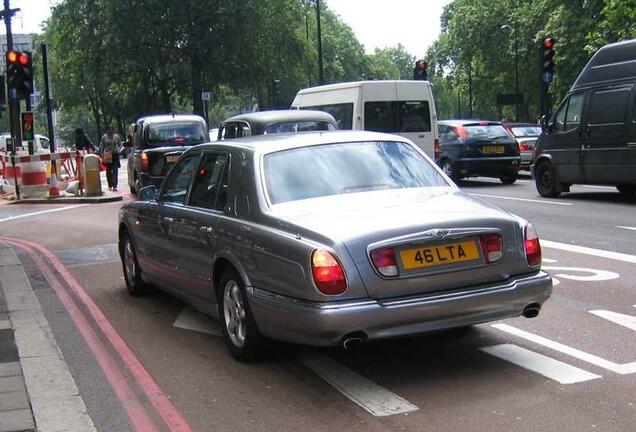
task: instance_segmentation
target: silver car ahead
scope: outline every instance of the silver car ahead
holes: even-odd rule
[[[219,318],[230,353],[240,360],[254,360],[267,350],[269,338],[318,346],[343,345],[366,340],[409,335],[518,316],[535,317],[552,292],[551,278],[540,269],[541,251],[535,228],[524,220],[460,191],[412,142],[397,136],[365,132],[327,132],[262,136],[201,145],[187,149],[175,165],[157,193],[153,185],[143,189],[139,200],[122,206],[119,221],[119,246],[127,288],[132,295],[144,294],[151,284],[187,301],[200,310]]]

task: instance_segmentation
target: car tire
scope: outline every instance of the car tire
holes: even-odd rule
[[[636,185],[616,185],[616,189],[619,191],[621,195],[629,197],[633,196],[636,192]]]
[[[130,236],[128,233],[123,233],[121,240],[121,254],[124,277],[128,293],[132,296],[142,296],[147,294],[152,291],[152,288],[142,280],[140,268],[136,257],[136,253],[134,245]]]
[[[541,162],[535,169],[535,184],[538,192],[542,197],[555,198],[559,196],[562,190],[562,186],[558,181],[556,173],[551,163],[547,162]]]
[[[451,163],[448,159],[444,159],[441,163],[441,167],[443,172],[449,177],[455,181],[459,180],[459,179],[456,175],[455,171]]]
[[[515,183],[518,177],[518,174],[515,174],[517,173],[506,176],[500,177],[500,182],[501,180],[502,184],[511,184]]]
[[[224,271],[220,279],[218,294],[218,310],[226,346],[234,358],[243,362],[252,362],[264,358],[269,352],[271,345],[265,337],[260,334],[250,308],[242,280],[234,269],[230,268]]]

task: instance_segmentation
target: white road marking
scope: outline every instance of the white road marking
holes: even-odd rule
[[[619,325],[623,326],[632,330],[636,331],[636,317],[629,315],[622,314],[605,310],[591,310],[589,312],[595,315],[613,322]]]
[[[86,204],[80,204],[58,208],[51,209],[35,212],[23,214],[15,216],[11,216],[4,218],[0,219],[0,222],[5,222],[25,218],[44,214],[62,211],[68,210],[84,206]]]
[[[11,324],[9,320],[0,320],[0,330],[5,330],[10,329],[12,328]]]
[[[349,399],[370,413],[375,416],[387,416],[417,411],[419,408],[397,395],[381,387],[373,382],[329,358],[319,354],[302,353],[297,357],[303,364],[333,386]]]
[[[521,338],[557,351],[602,368],[620,374],[627,374],[636,373],[636,362],[625,364],[617,364],[599,357],[568,346],[511,326],[506,324],[493,324],[492,327]]]
[[[601,189],[617,191],[615,187],[607,186],[589,185],[580,185],[580,187],[586,188]]]
[[[218,323],[206,315],[201,313],[190,307],[185,307],[174,322],[172,326],[179,328],[198,332],[218,336],[222,336],[222,331]]]
[[[636,255],[632,255],[616,252],[604,250],[569,244],[545,240],[541,240],[541,246],[543,247],[561,250],[605,258],[630,263],[636,263]]]
[[[636,231],[636,227],[622,226],[616,226],[617,228],[621,228],[623,229]]]
[[[565,206],[569,206],[573,205],[572,203],[560,202],[544,200],[531,199],[512,197],[496,195],[483,194],[475,193],[471,193],[471,195],[488,198],[494,198],[506,200],[510,200],[528,202],[544,204],[558,205]]]
[[[527,349],[518,346],[513,344],[503,344],[480,348],[480,350],[499,358],[545,376],[562,384],[570,384],[587,381],[594,379],[601,378],[601,376],[593,374],[584,370]]]
[[[553,266],[542,266],[542,269],[546,270],[561,271],[565,271],[587,273],[591,273],[591,275],[584,276],[561,273],[557,273],[554,275],[565,279],[588,282],[597,281],[603,281],[616,279],[620,277],[619,273],[603,270],[584,268]]]
[[[545,258],[542,258],[542,263],[547,263],[547,264],[551,263],[555,263],[559,261],[558,260]]]

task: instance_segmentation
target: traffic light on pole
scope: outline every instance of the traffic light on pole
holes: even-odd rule
[[[29,97],[33,92],[33,69],[31,52],[24,52],[10,51],[6,53],[7,77],[7,86],[10,99],[21,99]]]
[[[541,73],[542,79],[544,83],[549,83],[552,81],[554,73],[554,68],[555,64],[553,59],[554,59],[555,52],[554,51],[555,39],[551,37],[547,37],[542,40],[540,55],[541,67]]]
[[[427,72],[428,63],[423,60],[420,60],[416,61],[415,66],[413,69],[413,79],[416,80],[426,80],[428,79]]]

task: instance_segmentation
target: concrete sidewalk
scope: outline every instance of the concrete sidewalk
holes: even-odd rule
[[[36,431],[96,431],[80,394],[32,288],[29,280],[15,251],[6,245],[0,242],[0,432]]]

